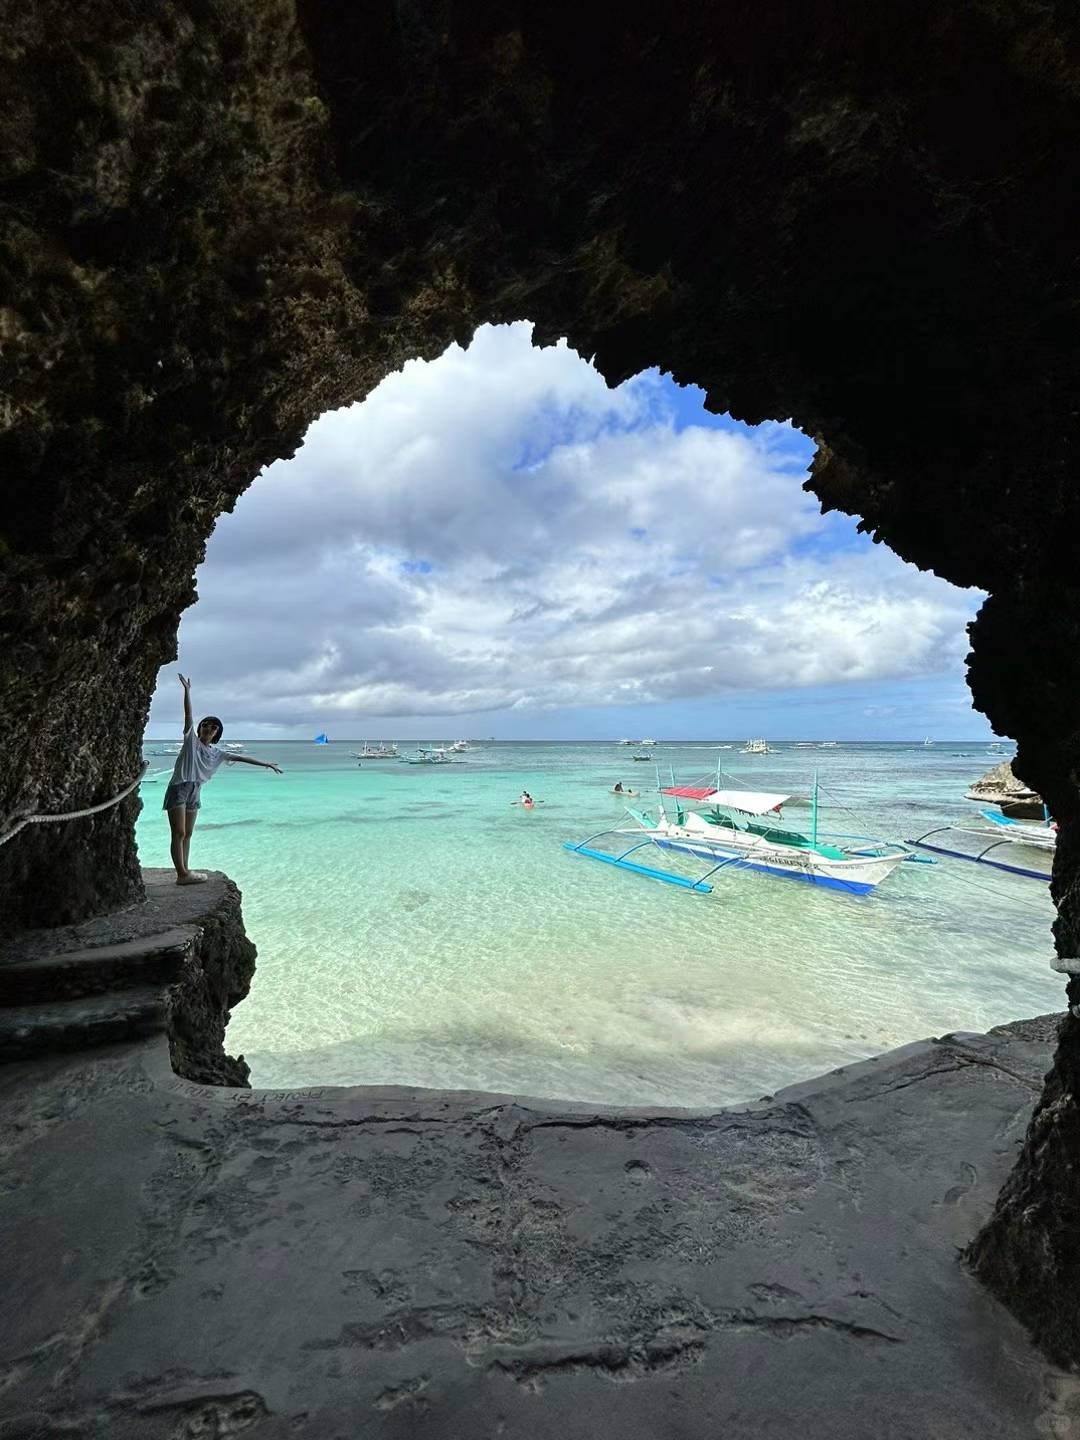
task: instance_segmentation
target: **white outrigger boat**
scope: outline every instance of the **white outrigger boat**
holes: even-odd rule
[[[1049,873],[1003,860],[1000,847],[1018,846],[1038,850],[1053,856],[1056,848],[1057,833],[1047,811],[1044,825],[1027,823],[984,809],[980,814],[987,824],[957,824],[936,828],[909,842],[913,846],[942,855],[984,865],[1044,882],[1051,878]],[[932,837],[939,837],[950,833],[970,835],[990,842],[974,854],[939,843],[930,843]]]
[[[400,762],[412,765],[434,765],[454,763],[451,756],[449,747],[441,746],[426,747],[418,746],[416,754],[412,756],[398,756]]]
[[[361,750],[357,752],[351,752],[351,758],[355,758],[361,761],[365,760],[395,760],[399,758],[399,753],[397,743],[378,742],[374,745],[364,740]]]
[[[861,837],[818,835],[818,786],[815,778],[810,836],[781,825],[782,806],[793,799],[791,795],[715,787],[669,787],[661,789],[657,815],[627,809],[637,827],[600,832],[577,845],[567,842],[564,849],[695,891],[711,891],[707,879],[719,870],[732,866],[855,894],[870,893],[903,862],[927,862],[900,844]],[[647,846],[685,854],[712,862],[710,869],[696,879],[651,868],[627,857]],[[611,834],[636,837],[636,843],[617,855],[595,847],[594,842]],[[677,801],[672,817],[664,805],[665,795]]]
[[[988,826],[958,827],[969,833],[991,838],[997,843],[1017,844],[1030,846],[1045,851],[1053,852],[1056,847],[1057,832],[1047,820],[1044,824],[1027,823],[985,809],[979,813],[988,822]]]

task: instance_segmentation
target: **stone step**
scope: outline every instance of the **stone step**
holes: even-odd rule
[[[109,945],[39,956],[0,964],[0,1008],[47,1002],[62,1002],[81,997],[104,994],[154,982],[169,983],[177,977],[193,941],[194,931],[189,927],[178,927],[156,934]]]
[[[52,1051],[68,1051],[117,1042],[164,1030],[166,1014],[165,986],[157,985],[127,989],[101,996],[71,999],[65,1003],[11,1007],[0,1010],[0,1064],[23,1059]]]

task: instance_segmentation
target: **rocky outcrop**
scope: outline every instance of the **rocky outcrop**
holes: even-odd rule
[[[247,1086],[249,1069],[243,1059],[224,1053],[225,1032],[232,1007],[246,996],[255,967],[256,950],[244,932],[239,890],[223,875],[211,872],[205,886],[176,887],[172,870],[144,871],[145,895],[140,905],[78,925],[26,933],[0,947],[0,1063],[114,1043],[165,1032],[175,1073],[210,1085]]]
[[[1054,927],[1056,963],[1066,980],[1069,1012],[1060,1029],[1054,1063],[1028,1129],[1020,1159],[1002,1191],[995,1211],[968,1254],[978,1276],[1027,1324],[1047,1353],[1064,1366],[1080,1365],[1080,1187],[1080,781],[1080,609],[1062,605],[1058,587],[1048,579],[1015,595],[992,595],[972,627],[973,651],[968,671],[976,703],[989,717],[996,733],[1012,733],[1020,739],[1012,770],[1044,799],[1059,828],[1050,890],[1058,911]]]
[[[706,389],[709,405],[748,420],[791,417],[819,441],[810,484],[826,508],[842,508],[908,560],[991,594],[972,630],[972,692],[998,733],[1017,739],[1016,774],[1046,800],[1061,828],[1054,873],[1059,957],[1080,956],[1080,603],[1075,225],[1066,199],[1080,190],[1080,17],[1066,0],[920,0],[904,7],[842,3],[771,7],[580,7],[571,13],[523,2],[333,5],[317,0],[171,0],[136,8],[45,0],[2,15],[0,149],[8,162],[0,218],[0,316],[5,388],[0,416],[0,818],[81,808],[116,795],[133,776],[156,670],[175,653],[176,626],[212,524],[268,461],[291,453],[316,414],[359,398],[409,356],[433,356],[483,322],[532,318],[540,342],[563,334],[613,382],[654,364]],[[29,829],[0,849],[0,927],[11,930],[99,913],[140,898],[132,800],[94,820]],[[1080,1036],[1065,1026],[1043,1119],[1038,1113],[1021,1168],[1038,1187],[1068,1184],[1067,1149],[1039,1137],[1075,1138]],[[1071,1296],[1080,1286],[1068,1201],[1033,1210],[1043,1278]]]
[[[203,1084],[248,1087],[250,1068],[242,1057],[233,1058],[225,1053],[224,1042],[231,1011],[247,995],[255,969],[256,949],[245,933],[238,888],[224,876],[217,876],[223,892],[214,907],[202,917],[184,965],[168,993],[167,1029],[172,1067],[177,1074]]]
[[[982,803],[988,803],[998,806],[1004,814],[1014,818],[1030,818],[1041,819],[1043,815],[1042,799],[1017,777],[1009,760],[996,765],[977,780],[966,793],[966,798]]]

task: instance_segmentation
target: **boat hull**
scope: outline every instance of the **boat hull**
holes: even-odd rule
[[[742,846],[684,836],[655,834],[650,837],[659,848],[690,854],[718,865],[730,860],[741,867],[819,887],[840,890],[854,894],[870,894],[904,859],[903,854],[835,860],[829,860],[801,851],[783,851],[778,847]]]

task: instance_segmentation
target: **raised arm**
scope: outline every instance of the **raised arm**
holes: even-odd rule
[[[279,774],[283,773],[282,769],[277,764],[245,756],[234,754],[230,754],[225,758],[229,764],[244,763],[262,768],[268,768]]]
[[[183,731],[185,735],[191,730],[193,723],[193,717],[190,693],[191,679],[180,674],[179,678],[184,692],[184,726]]]

